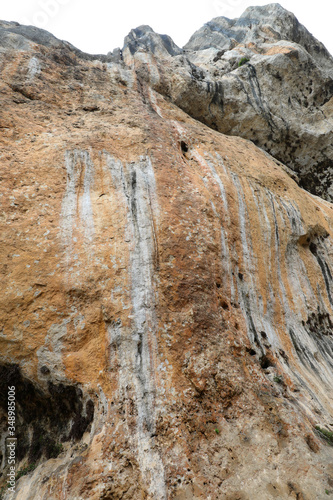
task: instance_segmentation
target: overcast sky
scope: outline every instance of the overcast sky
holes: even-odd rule
[[[22,24],[31,24],[46,29],[59,38],[70,42],[81,50],[91,53],[107,53],[117,47],[122,47],[124,38],[131,29],[143,24],[148,24],[158,33],[170,35],[178,46],[182,46],[186,43],[192,34],[206,22],[217,16],[225,16],[230,18],[239,17],[249,5],[265,5],[270,1],[230,0],[169,0],[162,2],[154,0],[19,0],[3,1],[0,6],[0,19],[8,21],[16,21]],[[333,53],[333,32],[332,28],[331,3],[326,0],[309,1],[305,0],[283,0],[278,2],[288,10],[293,12],[301,23]]]

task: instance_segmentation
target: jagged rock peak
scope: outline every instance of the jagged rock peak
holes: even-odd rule
[[[225,17],[216,17],[193,34],[189,41],[184,47],[187,50],[195,51],[202,50],[213,47],[220,49],[228,49],[232,48],[233,42],[241,43],[260,42],[272,43],[282,40],[292,41],[301,45],[314,57],[329,60],[332,66],[332,58],[324,45],[320,42],[299,22],[294,14],[285,9],[279,3],[274,3],[263,6],[256,6],[248,7],[240,17],[235,19],[229,19]]]
[[[0,46],[6,48],[15,47],[15,43],[21,42],[21,47],[26,46],[31,42],[48,47],[57,48],[62,47],[66,42],[60,40],[46,30],[32,26],[27,26],[14,22],[0,21]]]
[[[169,55],[173,56],[181,54],[182,50],[175,44],[170,36],[157,34],[150,26],[142,25],[132,30],[125,38],[123,51],[128,47],[132,55],[137,51],[142,50],[151,52],[157,55]]]
[[[22,25],[16,22],[9,22],[0,20],[0,52],[5,52],[9,50],[13,50],[28,51],[32,52],[38,50],[36,46],[43,46],[56,51],[61,51],[71,56],[75,56],[85,60],[99,60],[103,62],[114,61],[118,62],[120,59],[117,54],[117,49],[105,55],[97,54],[97,55],[85,53],[74,46],[70,43],[59,39],[46,30],[32,26]]]

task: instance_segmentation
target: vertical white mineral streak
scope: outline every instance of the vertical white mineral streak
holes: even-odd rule
[[[322,363],[316,363],[315,352],[322,349],[307,332],[302,319],[308,316],[310,310],[316,310],[318,305],[315,292],[312,287],[308,276],[306,267],[299,252],[299,238],[305,234],[305,226],[298,207],[267,190],[260,190],[258,195],[252,186],[252,193],[258,210],[259,222],[259,227],[267,227],[274,240],[274,244],[269,252],[268,273],[267,277],[271,280],[267,292],[267,311],[265,319],[262,311],[256,309],[255,303],[251,299],[251,310],[255,312],[255,318],[262,316],[270,344],[276,348],[283,345],[283,339],[280,338],[273,307],[268,307],[271,300],[279,301],[284,316],[283,331],[288,332],[299,363],[296,371],[287,364],[280,358],[281,362],[285,364],[285,370],[299,381],[311,396],[312,400],[322,407],[312,388],[316,387],[320,389],[323,381],[329,384],[331,377],[327,365]],[[274,296],[272,292],[276,280],[279,293]],[[270,236],[264,240],[268,247]],[[272,229],[267,212],[267,211],[273,223]],[[318,386],[318,376],[321,381],[321,385]],[[290,289],[291,295],[286,292]],[[273,277],[275,272],[277,280]],[[253,322],[259,324],[257,320]]]
[[[198,151],[191,152],[199,165],[203,181],[207,189],[211,191],[213,183],[218,186],[223,208],[223,215],[219,213],[215,201],[211,200],[214,212],[221,222],[222,261],[224,270],[228,275],[228,280],[232,284],[232,275],[235,275],[240,305],[246,321],[249,340],[261,349],[261,354],[266,354],[266,347],[261,337],[261,332],[265,331],[269,343],[292,378],[297,379],[317,405],[323,408],[314,391],[322,393],[323,382],[327,384],[327,389],[332,378],[331,371],[333,364],[330,356],[333,351],[327,341],[327,336],[317,342],[316,336],[309,334],[303,320],[308,317],[311,311],[328,309],[318,291],[313,290],[305,264],[300,253],[299,238],[305,234],[306,228],[297,205],[291,203],[252,180],[242,178],[225,166],[222,158],[217,154],[208,160],[200,155]],[[228,228],[230,224],[230,215],[228,207],[228,199],[224,182],[224,177],[219,174],[221,168],[226,179],[231,179],[238,202],[238,220],[244,276],[238,274],[238,265],[233,263],[230,258],[231,254],[238,258],[228,238]],[[296,367],[289,364],[278,354],[286,341],[280,337],[280,332],[287,332],[295,351],[295,358],[299,360]],[[330,260],[329,251],[326,247],[328,241],[322,239],[317,244],[316,257],[322,269]],[[268,250],[261,255],[254,252],[252,234],[259,229],[264,242]],[[331,271],[323,269],[323,273],[329,301],[331,301]],[[265,287],[259,287],[258,267],[265,270]],[[257,210],[257,221],[250,217],[249,211],[253,203]],[[325,362],[317,363],[316,358],[319,352]],[[320,394],[321,401],[327,399],[326,394]],[[279,309],[282,313],[282,319],[276,315]],[[257,293],[261,290],[265,297]],[[257,260],[265,259],[264,263]]]
[[[203,181],[208,190],[210,190],[206,175],[208,174],[218,186],[223,206],[223,215],[220,228],[221,232],[221,249],[222,253],[221,257],[223,266],[224,275],[223,277],[225,281],[222,285],[226,291],[229,283],[231,301],[235,301],[235,293],[234,284],[232,276],[232,265],[230,257],[228,238],[228,228],[230,225],[230,217],[226,191],[220,175],[218,174],[212,161],[207,161],[200,155],[198,151],[193,151],[192,153],[197,162],[202,168],[204,174]],[[222,167],[227,176],[227,173],[221,157],[217,155],[218,164]],[[211,200],[213,210],[220,219],[220,215],[216,209],[215,204]]]
[[[66,256],[66,262],[68,266],[73,256],[74,248],[73,234],[75,229],[79,229],[78,233],[83,233],[84,243],[87,249],[91,249],[90,245],[94,234],[94,229],[93,214],[91,200],[91,190],[93,182],[94,170],[90,155],[87,151],[75,150],[73,151],[66,151],[65,157],[65,161],[67,173],[67,180],[66,191],[62,202],[61,219],[61,230],[62,242],[65,248]],[[83,186],[79,185],[82,183],[83,178]]]
[[[297,243],[300,237],[306,234],[305,226],[298,207],[287,201],[281,199],[281,203],[288,219],[290,225],[289,230],[291,234],[285,257],[287,272],[287,278],[292,294],[294,307],[293,314],[287,315],[286,327],[288,331],[292,331],[292,340],[298,356],[303,365],[306,364],[308,369],[305,373],[301,365],[302,376],[304,380],[312,380],[319,377],[322,382],[327,383],[327,389],[331,388],[332,380],[332,348],[328,346],[324,335],[317,343],[318,336],[314,335],[310,336],[301,319],[308,317],[311,311],[326,310],[325,306],[318,290],[318,296],[312,286],[308,276],[306,267],[299,252],[299,246]],[[326,363],[317,363],[315,354],[319,352],[323,357]],[[324,387],[321,383],[320,388]]]
[[[27,77],[28,82],[30,82],[41,72],[41,68],[39,60],[34,56],[29,60],[28,66],[28,70]]]
[[[77,203],[76,202],[76,186],[78,182],[78,174],[75,168],[74,152],[70,151],[66,151],[65,160],[67,175],[67,181],[65,194],[62,202],[61,217],[61,234],[63,246],[65,247],[65,256],[67,268],[69,264],[73,247],[73,233],[76,216]]]
[[[84,230],[84,242],[86,246],[90,245],[93,239],[94,233],[94,226],[93,213],[91,199],[91,188],[93,187],[94,173],[94,167],[90,157],[89,153],[85,151],[76,151],[77,158],[77,162],[80,163],[81,168],[81,172],[84,171],[83,192],[81,196],[80,205],[80,214],[79,214]]]
[[[164,118],[161,110],[157,103],[155,92],[150,86],[149,88],[149,97],[153,108],[158,115],[162,118]]]
[[[156,300],[153,281],[154,258],[157,251],[156,244],[155,225],[158,218],[158,210],[154,172],[149,158],[141,158],[139,162],[127,165],[125,170],[120,162],[115,162],[113,158],[107,155],[107,162],[117,191],[122,193],[122,197],[126,207],[130,248],[130,260],[131,292],[133,311],[133,322],[132,337],[126,341],[126,345],[118,338],[120,365],[130,361],[131,369],[127,371],[127,375],[121,368],[122,378],[118,382],[124,386],[119,388],[125,392],[127,385],[134,385],[135,390],[137,413],[137,433],[136,437],[138,453],[138,457],[143,479],[148,485],[149,491],[152,497],[157,500],[163,500],[167,498],[163,464],[158,452],[154,447],[153,438],[155,431],[155,371],[152,354],[157,353],[155,308]],[[121,335],[118,330],[112,333],[113,337]]]
[[[265,354],[265,350],[258,332],[264,331],[273,347],[275,348],[280,347],[279,339],[274,329],[274,311],[273,307],[268,307],[265,313],[263,309],[262,297],[257,295],[257,290],[260,290],[257,275],[258,263],[255,258],[252,246],[250,226],[250,220],[247,209],[244,191],[241,183],[236,173],[232,172],[231,175],[238,197],[238,208],[240,232],[242,247],[243,264],[246,275],[246,279],[241,279],[237,280],[240,303],[247,322],[249,336],[250,340],[256,344]],[[268,305],[273,295],[273,286],[268,288],[269,295],[267,298]],[[277,248],[276,259],[279,257]],[[258,199],[253,201],[258,203]]]

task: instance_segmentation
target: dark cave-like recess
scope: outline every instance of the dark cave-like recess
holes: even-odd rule
[[[23,375],[18,364],[0,363],[0,417],[1,432],[7,432],[7,403],[8,387],[15,386],[16,418],[17,460],[27,459],[29,463],[34,463],[41,459],[55,458],[61,451],[64,441],[79,441],[85,432],[89,430],[94,417],[94,405],[93,400],[85,398],[81,388],[77,385],[68,385],[49,381],[47,390],[43,389]]]

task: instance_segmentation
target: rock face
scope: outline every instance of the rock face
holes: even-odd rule
[[[177,48],[169,37],[156,35],[148,26],[131,31],[122,50],[106,56],[89,56],[41,31],[2,21],[0,33],[1,100],[1,263],[0,348],[1,468],[4,499],[184,500],[189,499],[323,499],[333,493],[332,446],[321,430],[332,431],[333,305],[333,204],[302,189],[290,167],[298,170],[303,183],[307,172],[311,172],[317,189],[321,186],[318,164],[328,158],[325,173],[329,179],[329,113],[330,55],[288,13],[277,6],[250,9],[237,21],[216,19],[193,36],[184,51]],[[14,496],[6,490],[7,391],[13,384],[16,388],[17,471],[21,471]],[[301,76],[317,106],[302,101],[288,105],[281,89],[294,86]],[[250,123],[259,145],[264,139],[275,158],[240,136],[250,136]],[[282,138],[288,128],[298,138],[299,149],[284,147]],[[241,54],[251,54],[251,62],[235,69]],[[282,79],[268,80],[273,71],[278,71]],[[280,95],[268,100],[279,86]],[[304,123],[296,121],[302,110]]]

